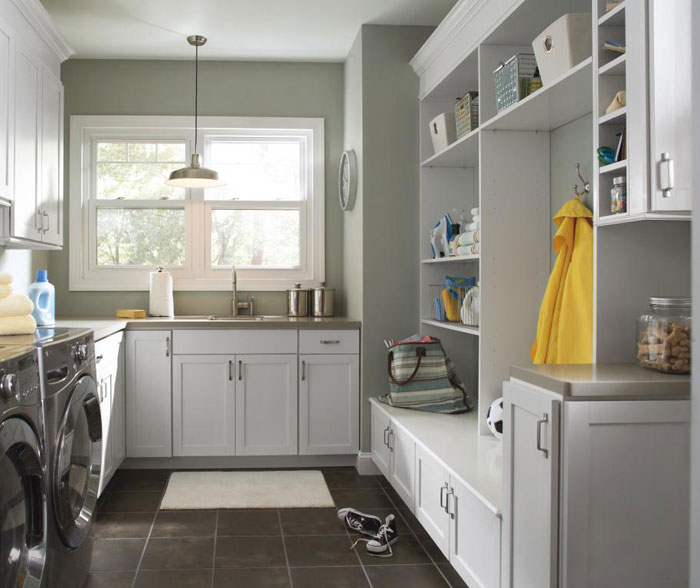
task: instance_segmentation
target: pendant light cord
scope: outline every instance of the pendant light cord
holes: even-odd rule
[[[194,153],[197,153],[198,126],[198,54],[199,46],[196,46],[195,49],[196,54],[195,63],[195,134],[194,149]]]

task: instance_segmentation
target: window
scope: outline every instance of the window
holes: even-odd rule
[[[230,267],[236,266],[241,288],[271,290],[285,289],[293,282],[311,283],[324,280],[324,248],[323,207],[324,200],[323,123],[321,119],[261,119],[201,117],[199,144],[203,146],[205,165],[217,170],[226,186],[210,190],[174,188],[164,184],[171,171],[186,165],[190,158],[192,138],[191,117],[71,117],[70,285],[72,290],[147,290],[149,273],[160,265],[173,273],[176,290],[207,290],[230,289]]]

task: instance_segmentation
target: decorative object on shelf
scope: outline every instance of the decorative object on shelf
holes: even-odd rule
[[[534,364],[591,363],[593,347],[593,241],[592,212],[576,197],[567,201],[553,219],[558,228],[553,240],[553,248],[557,256],[540,309],[536,337],[531,349],[531,358]]]
[[[692,314],[691,299],[684,297],[653,297],[649,299],[650,310],[639,317],[637,321],[637,359],[640,366],[666,373],[687,374],[691,371]]]
[[[573,188],[577,199],[580,200],[586,195],[590,193],[591,187],[590,182],[584,179],[581,172],[581,164],[577,162],[576,165],[576,169],[578,177],[582,184],[582,190],[579,193],[578,184],[574,184]]]
[[[334,303],[335,289],[326,288],[325,282],[321,282],[320,285],[311,290],[311,313],[313,317],[330,317],[334,316]]]
[[[610,193],[611,201],[610,207],[612,214],[621,214],[627,212],[626,176],[618,176],[613,178],[613,186]]]
[[[286,291],[287,297],[287,316],[292,317],[304,317],[309,315],[310,305],[310,289],[306,288],[302,288],[301,283],[295,283],[293,288]]]
[[[626,46],[619,42],[611,40],[606,40],[603,44],[603,49],[610,51],[615,53],[622,54],[626,53]]]
[[[214,170],[202,167],[202,159],[200,155],[197,151],[198,131],[198,55],[199,47],[203,46],[207,41],[206,37],[199,35],[192,35],[187,37],[188,43],[195,48],[195,99],[194,120],[195,124],[194,139],[194,151],[191,157],[191,165],[187,167],[182,168],[172,171],[166,183],[171,186],[186,188],[213,188],[225,185],[219,180],[218,173]]]
[[[592,38],[591,13],[569,13],[563,15],[546,28],[542,33],[535,38],[532,44],[537,63],[544,85],[550,84],[560,76],[592,55]]]
[[[438,222],[431,231],[430,238],[432,257],[435,258],[439,258],[449,256],[449,245],[453,235],[452,224],[452,220],[449,214],[445,214]]]
[[[617,138],[617,142],[614,161],[617,162],[622,161],[626,159],[626,133],[624,129],[616,134]]]
[[[615,150],[609,147],[605,146],[601,146],[596,151],[598,158],[599,162],[601,166],[608,165],[615,162]]]
[[[461,309],[460,316],[462,323],[469,326],[479,326],[480,314],[480,282],[477,282],[477,285],[472,288],[470,288],[464,298]]]
[[[387,367],[390,384],[390,394],[377,397],[379,401],[392,406],[407,408],[429,412],[450,414],[467,412],[474,407],[474,401],[467,395],[465,386],[457,375],[453,363],[447,356],[439,339],[430,337],[429,342],[416,335],[400,342],[388,348]]]
[[[469,91],[462,97],[457,99],[455,106],[456,138],[458,139],[467,134],[478,127],[479,121],[479,101],[478,92],[474,91]]]
[[[454,114],[449,112],[440,114],[432,120],[429,124],[431,138],[435,154],[442,152],[451,144],[455,142],[456,138],[456,127]]]
[[[352,210],[354,206],[357,194],[358,176],[357,158],[354,150],[345,150],[340,158],[338,183],[339,199],[340,205],[342,210],[347,212]]]
[[[501,397],[491,403],[487,412],[486,420],[488,428],[497,439],[502,440],[503,436],[503,421],[504,411],[503,398]]]
[[[528,95],[529,87],[529,80],[534,77],[537,66],[534,54],[518,53],[506,61],[501,63],[493,72],[496,91],[496,101],[497,111],[500,112],[524,98]]]
[[[626,90],[619,90],[615,95],[613,99],[606,109],[604,114],[610,114],[626,106]]]
[[[536,68],[534,75],[531,79],[528,80],[527,96],[535,92],[540,89],[544,86],[542,79],[540,75],[539,68]]]
[[[168,272],[164,272],[162,267],[158,267],[155,272],[150,272],[149,283],[149,313],[151,316],[174,317],[173,286],[173,282],[172,275]]]

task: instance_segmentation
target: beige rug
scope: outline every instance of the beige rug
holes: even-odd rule
[[[215,509],[296,508],[334,507],[334,503],[321,471],[234,471],[178,472],[172,473],[160,509],[169,510]]]

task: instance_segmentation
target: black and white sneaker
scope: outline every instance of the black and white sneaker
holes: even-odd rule
[[[345,524],[347,529],[351,532],[358,533],[371,537],[375,537],[379,530],[382,524],[382,520],[378,517],[364,513],[352,508],[343,508],[337,511],[338,518]]]
[[[393,551],[391,546],[398,541],[398,532],[394,515],[391,514],[386,517],[385,521],[379,528],[375,536],[371,539],[358,538],[351,547],[352,550],[360,542],[366,542],[366,551],[368,555],[376,557],[383,557],[387,558],[393,556]]]

